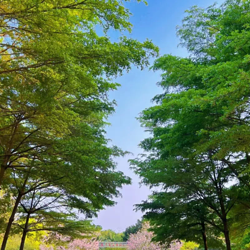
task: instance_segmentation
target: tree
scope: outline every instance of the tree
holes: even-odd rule
[[[156,243],[151,242],[151,241],[153,237],[153,233],[148,231],[149,226],[145,224],[143,228],[138,232],[136,234],[132,234],[129,236],[128,243],[128,249],[131,250],[136,250],[141,249],[139,250],[146,249],[157,249],[157,250],[161,249],[160,245],[159,245]]]
[[[77,250],[77,249],[94,250],[98,250],[99,248],[99,242],[95,240],[88,239],[84,239],[78,240],[80,239],[76,240],[78,239],[75,240],[70,243],[69,244],[69,248],[67,249]]]
[[[141,220],[138,220],[136,224],[125,229],[124,234],[123,241],[127,241],[129,238],[130,234],[135,234],[139,231],[140,231],[142,227],[142,223],[143,224]]]
[[[31,185],[32,181],[38,180],[32,176],[24,177],[31,168],[34,175],[39,176],[41,182],[50,183],[52,187],[64,190],[71,203],[71,207],[76,207],[89,216],[94,214],[104,206],[113,204],[112,197],[119,194],[117,189],[130,180],[120,172],[115,171],[115,164],[112,157],[123,154],[121,150],[107,146],[108,142],[104,135],[105,118],[114,110],[114,102],[109,101],[107,95],[108,91],[116,89],[119,84],[113,82],[113,78],[120,74],[125,70],[129,70],[132,64],[141,68],[147,65],[150,57],[157,54],[158,49],[149,41],[142,43],[122,36],[117,42],[111,42],[107,34],[108,29],[113,28],[118,31],[131,30],[129,19],[130,14],[121,2],[113,1],[48,0],[44,1],[28,0],[20,1],[2,1],[0,17],[1,26],[0,31],[1,37],[0,44],[1,86],[0,109],[0,184],[4,189],[13,184],[15,173],[18,172],[18,179],[23,180],[23,190],[19,184],[15,203],[5,236],[2,249],[5,247],[12,223],[21,200],[27,195],[26,184]],[[96,32],[96,25],[103,27],[103,34],[99,36]]]
[[[2,247],[3,250],[6,245],[10,230],[19,206],[21,203],[26,218],[27,226],[22,226],[24,234],[23,241],[27,232],[39,230],[56,231],[70,234],[74,233],[74,229],[79,230],[72,221],[73,213],[66,211],[75,209],[83,214],[88,218],[96,215],[97,211],[101,209],[103,205],[113,205],[112,196],[120,195],[116,188],[126,183],[130,183],[130,179],[124,176],[123,173],[115,171],[115,164],[111,156],[119,156],[123,152],[116,148],[108,148],[106,140],[102,134],[102,131],[95,127],[89,128],[89,133],[87,133],[87,125],[83,124],[74,130],[74,135],[59,141],[53,151],[53,154],[44,155],[43,161],[39,160],[32,160],[25,165],[20,171],[16,170],[13,173],[12,193],[15,198],[15,204],[6,229]],[[32,223],[32,227],[29,226],[29,217],[32,216],[37,221]],[[60,212],[55,212],[61,208],[65,208]],[[84,227],[84,223],[80,229],[84,232]],[[47,166],[47,162],[55,164]],[[60,160],[58,160],[58,155],[60,155]],[[37,223],[39,228],[35,227]],[[58,150],[61,154],[57,154]],[[89,230],[86,226],[85,230]],[[84,136],[82,132],[86,133]]]
[[[132,39],[122,38],[117,42],[111,43],[107,36],[98,36],[95,31],[95,25],[101,24],[106,32],[110,27],[119,30],[130,30],[131,25],[128,21],[129,13],[122,4],[115,1],[76,1],[67,0],[61,1],[46,1],[38,2],[34,0],[21,1],[13,0],[11,1],[3,1],[0,18],[2,24],[0,32],[3,38],[0,45],[1,49],[1,75],[2,79],[1,88],[1,142],[1,160],[0,183],[3,182],[6,171],[20,166],[20,162],[23,157],[35,155],[40,150],[46,150],[52,143],[52,138],[61,136],[68,132],[68,128],[77,121],[83,121],[78,118],[83,116],[85,121],[99,120],[112,109],[112,105],[106,98],[107,91],[114,89],[119,85],[112,82],[111,78],[130,68],[132,64],[142,67],[148,64],[148,58],[156,53],[157,49],[151,42],[140,43]],[[51,136],[48,136],[48,130]]]
[[[186,196],[186,192],[178,190],[179,191],[165,193],[163,192],[156,193],[151,196],[149,200],[137,206],[140,209],[145,213],[144,217],[151,222],[152,229],[155,235],[153,239],[154,240],[168,246],[173,242],[177,240],[188,241],[193,241],[203,245],[205,250],[207,250],[209,245],[210,248],[217,248],[224,247],[220,239],[220,230],[217,229],[211,226],[211,223],[215,223],[217,219],[215,214],[211,213],[211,210],[206,207],[201,201],[189,201]]]
[[[90,221],[86,220],[81,220],[72,212],[67,210],[72,209],[65,198],[62,193],[57,190],[48,188],[44,187],[46,188],[36,190],[35,188],[30,194],[25,197],[27,198],[20,203],[22,208],[19,212],[18,220],[15,224],[22,230],[22,237],[20,246],[20,250],[23,250],[24,248],[26,237],[33,232],[38,232],[43,231],[60,233],[61,235],[65,235],[76,238],[82,238],[83,231],[86,236],[91,234],[95,231],[99,229],[92,225]]]
[[[155,97],[157,105],[144,111],[141,116],[141,122],[152,133],[152,137],[145,140],[141,143],[141,147],[151,153],[143,158],[132,162],[135,166],[137,173],[143,178],[143,182],[152,186],[160,186],[167,192],[180,189],[188,190],[189,200],[197,199],[216,213],[221,225],[213,223],[214,227],[223,229],[226,246],[230,250],[231,246],[229,230],[230,226],[230,213],[235,204],[242,202],[240,195],[241,191],[249,193],[249,134],[249,90],[248,86],[249,72],[249,30],[248,15],[250,7],[250,1],[230,0],[218,8],[213,5],[206,9],[195,7],[188,11],[182,26],[178,28],[178,33],[181,38],[181,44],[187,48],[190,53],[190,58],[182,58],[166,55],[156,60],[153,69],[163,71],[161,85],[165,92]]]
[[[123,238],[123,233],[117,233],[111,230],[104,230],[99,233],[98,238],[97,236],[98,241],[102,241],[115,242],[122,242]]]
[[[134,234],[130,234],[128,241],[128,249],[131,250],[139,250],[139,249],[143,250],[147,250],[158,249],[158,250],[167,248],[167,247],[156,242],[153,242],[152,240],[154,236],[152,232],[149,231],[150,227],[148,222],[144,222],[144,223],[141,230]],[[170,245],[170,250],[176,250],[180,249],[181,245],[181,243],[177,242],[172,242],[171,247]]]
[[[82,235],[82,237],[80,238],[76,238],[66,237],[59,234],[54,235],[52,236],[59,242],[53,246],[46,246],[45,244],[41,244],[39,249],[42,250],[55,250],[53,249],[64,250],[68,249],[75,250],[81,249],[90,250],[98,250],[99,248],[99,243],[93,235],[92,236]],[[84,237],[86,238],[81,238]]]
[[[237,250],[242,249],[248,249],[250,245],[250,237],[249,232],[250,228],[249,221],[249,209],[246,209],[246,203],[250,204],[247,196],[243,204],[238,204],[233,208],[231,214],[230,212],[230,216],[232,220],[231,226],[230,228],[232,241],[233,249]]]

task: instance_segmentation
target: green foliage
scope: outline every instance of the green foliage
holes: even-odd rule
[[[148,64],[148,58],[156,54],[157,48],[149,41],[142,43],[123,37],[117,42],[112,43],[107,35],[99,36],[95,33],[95,26],[102,24],[104,29],[113,28],[120,30],[130,29],[131,25],[128,21],[129,14],[122,4],[114,0],[110,2],[93,0],[88,2],[66,0],[62,1],[46,1],[38,2],[33,0],[21,1],[14,0],[2,2],[3,13],[0,21],[2,26],[0,33],[5,37],[0,46],[2,48],[0,57],[1,75],[1,113],[3,118],[0,123],[1,135],[1,168],[4,175],[8,174],[8,170],[19,167],[24,159],[34,157],[42,146],[43,152],[49,150],[55,139],[61,138],[66,135],[71,135],[71,127],[81,123],[98,124],[113,110],[113,103],[107,99],[107,91],[116,89],[118,85],[110,79],[126,70],[130,70],[131,64],[141,67]],[[0,182],[4,177],[0,175]]]
[[[184,242],[184,243],[180,249],[181,250],[194,250],[198,248],[199,246],[200,245],[193,242]]]
[[[219,7],[213,5],[206,9],[201,9],[196,6],[187,11],[187,15],[184,19],[182,26],[178,28],[178,34],[181,39],[181,44],[187,48],[190,53],[190,58],[181,58],[170,55],[163,56],[156,60],[153,69],[162,71],[162,80],[160,84],[165,92],[153,98],[157,105],[141,112],[140,122],[153,135],[140,143],[141,147],[149,153],[131,162],[135,170],[141,177],[143,182],[152,187],[160,187],[163,192],[154,192],[152,199],[138,206],[149,213],[145,216],[152,221],[157,239],[164,242],[173,237],[177,239],[179,227],[173,227],[173,231],[170,230],[175,217],[177,223],[197,224],[197,218],[201,222],[200,218],[194,208],[206,208],[201,210],[202,219],[208,229],[213,228],[211,237],[218,237],[217,231],[224,234],[227,250],[231,249],[230,237],[235,225],[245,230],[244,219],[236,222],[236,217],[243,213],[236,209],[239,204],[244,207],[245,212],[249,213],[249,155],[250,151],[249,120],[250,116],[249,103],[250,96],[249,87],[250,72],[249,63],[250,48],[249,43],[249,21],[250,1],[229,0]],[[190,226],[180,230],[184,240],[197,240],[196,234],[189,232]],[[173,210],[169,210],[169,205],[173,206]],[[190,229],[197,230],[196,226]]]
[[[27,238],[25,246],[25,250],[40,250],[40,247],[39,247],[41,244],[42,236],[45,236],[45,234],[41,235],[37,234],[33,234],[28,237]],[[21,235],[16,234],[16,235],[11,236],[9,240],[7,245],[6,250],[18,250],[20,249],[20,245]]]
[[[127,241],[129,237],[130,234],[135,234],[142,229],[142,224],[143,224],[141,220],[138,220],[136,224],[129,227],[125,229],[124,234],[123,241]]]
[[[43,1],[31,0],[3,0],[1,4],[0,27],[0,73],[1,77],[0,92],[0,184],[6,193],[10,191],[11,196],[14,200],[3,244],[3,250],[13,221],[17,222],[23,231],[23,236],[34,230],[58,230],[73,234],[88,229],[89,222],[75,222],[76,217],[72,211],[82,213],[88,218],[94,216],[100,209],[114,204],[113,198],[119,195],[118,188],[130,183],[130,179],[116,169],[114,157],[121,156],[126,153],[116,147],[111,147],[105,135],[104,127],[107,116],[114,111],[115,102],[108,99],[108,92],[117,88],[120,84],[113,82],[115,77],[130,69],[132,65],[141,68],[147,66],[150,57],[157,55],[159,49],[149,41],[141,42],[122,36],[115,42],[111,42],[107,34],[108,30],[114,29],[120,32],[131,31],[132,25],[129,21],[130,13],[124,6],[124,1],[92,0],[88,1],[74,0],[47,0]],[[97,26],[102,28],[102,32],[96,32]],[[60,212],[54,210],[60,208]]]
[[[124,234],[122,233],[117,233],[111,230],[105,230],[100,232],[100,235],[98,235],[98,241],[116,242],[122,242],[123,240]]]
[[[207,206],[198,201],[187,202],[186,191],[179,189],[178,192],[159,192],[156,194],[150,196],[148,201],[144,201],[144,203],[137,206],[143,211],[146,211],[145,218],[150,220],[151,226],[152,224],[155,235],[153,239],[157,242],[163,242],[168,245],[177,240],[190,241],[194,241],[202,245],[204,240],[203,237],[205,236],[209,246],[211,248],[223,249],[223,243],[220,238],[220,231],[207,223],[211,221],[216,222],[218,221],[215,214],[211,213],[207,207]]]

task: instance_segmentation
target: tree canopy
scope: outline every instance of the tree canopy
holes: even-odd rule
[[[115,102],[108,99],[108,92],[115,89],[120,85],[113,79],[133,66],[141,68],[147,66],[150,58],[158,54],[158,48],[150,41],[140,42],[122,35],[115,41],[111,41],[107,33],[111,28],[120,32],[131,31],[130,12],[123,6],[126,1],[86,0],[23,0],[5,0],[1,2],[0,19],[0,78],[0,182],[3,192],[10,193],[12,210],[9,214],[9,219],[3,218],[7,223],[1,250],[5,249],[12,226],[18,224],[23,230],[23,239],[33,230],[39,230],[34,225],[34,221],[39,222],[39,229],[53,230],[55,225],[68,225],[76,212],[80,212],[87,218],[94,216],[100,209],[114,204],[113,198],[119,195],[119,188],[130,183],[130,178],[117,170],[114,158],[126,154],[121,149],[111,145],[105,134],[106,117],[114,111]],[[60,205],[64,209],[58,214],[52,209]],[[26,223],[19,222],[17,214],[24,222],[26,217]],[[67,222],[62,219],[70,215]],[[67,213],[66,209],[71,210],[71,214]],[[9,201],[6,195],[4,200]]]
[[[129,239],[130,234],[135,234],[142,229],[143,224],[142,220],[138,220],[135,225],[129,226],[129,227],[125,229],[124,234],[123,240],[126,241]]]
[[[248,211],[249,177],[249,77],[249,19],[250,1],[229,0],[220,6],[213,5],[205,9],[194,6],[188,12],[177,32],[181,40],[181,45],[187,49],[191,55],[187,58],[182,58],[171,55],[164,55],[155,61],[153,69],[162,71],[162,79],[159,85],[163,88],[164,92],[154,98],[156,105],[143,111],[140,117],[141,123],[153,135],[139,144],[148,154],[136,159],[131,162],[136,172],[141,176],[143,183],[153,187],[157,186],[164,190],[163,193],[157,192],[153,193],[153,200],[143,203],[139,207],[148,212],[148,217],[154,226],[154,230],[159,240],[166,241],[168,237],[181,237],[178,231],[174,232],[161,230],[158,226],[163,224],[163,218],[170,229],[171,222],[170,213],[175,213],[175,210],[169,211],[168,205],[170,200],[178,212],[183,206],[189,207],[180,223],[190,222],[195,218],[193,212],[194,205],[205,206],[207,210],[204,214],[206,228],[214,228],[224,234],[226,249],[232,249],[232,236],[229,229],[233,227],[233,210],[237,204],[243,204]],[[184,236],[189,240],[190,232],[186,230]],[[208,249],[209,240],[204,241],[204,248]],[[188,226],[187,230],[192,230],[192,226]],[[193,234],[193,239],[197,234]]]

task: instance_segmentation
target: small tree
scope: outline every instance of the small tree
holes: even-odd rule
[[[86,250],[98,250],[99,248],[99,242],[97,240],[93,239],[77,239],[73,240],[73,241],[69,243],[68,248],[68,249],[73,250],[83,249]]]
[[[153,232],[149,231],[150,227],[148,222],[145,222],[141,230],[135,234],[131,234],[129,237],[128,242],[128,250],[157,250],[166,249],[166,246],[160,245],[159,243],[155,242],[152,241],[154,236]],[[181,243],[179,242],[175,242],[170,246],[170,250],[179,250],[181,246]]]

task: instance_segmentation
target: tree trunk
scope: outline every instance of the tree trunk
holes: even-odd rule
[[[205,223],[202,223],[202,234],[204,245],[204,249],[207,250],[208,250],[207,239],[206,234]]]
[[[0,188],[3,182],[5,172],[7,168],[7,164],[9,161],[11,157],[11,151],[13,144],[14,139],[20,122],[22,121],[20,120],[15,120],[12,130],[8,147],[8,150],[7,148],[5,154],[2,164],[1,162],[0,177]]]
[[[30,217],[30,213],[28,213],[26,219],[25,228],[24,226],[23,233],[20,246],[20,250],[23,250],[24,249],[24,245],[25,243],[26,237],[28,230],[29,221]]]
[[[24,194],[19,193],[15,202],[15,204],[8,222],[4,236],[1,248],[1,250],[5,250],[7,243],[8,238],[10,233],[11,227],[14,220],[15,215],[17,211],[17,209],[23,195]]]
[[[227,215],[229,211],[229,209],[226,213],[226,210],[224,201],[226,198],[224,197],[222,184],[216,179],[216,174],[214,170],[214,183],[216,190],[220,205],[221,212],[221,216],[220,217],[222,221],[224,229],[224,234],[225,238],[226,248],[227,250],[231,250],[231,246],[229,234],[228,223],[227,225],[228,220],[227,219]],[[233,207],[232,205],[231,208]]]
[[[225,219],[223,220],[224,232],[225,240],[226,244],[226,248],[227,250],[231,250],[231,244],[230,240],[229,231],[227,223],[227,219]]]
[[[6,151],[5,154],[4,159],[3,157],[3,162],[1,163],[0,174],[0,186],[1,188],[4,178],[5,172],[7,168],[7,165],[10,159],[10,156],[9,156],[11,152],[10,151]]]

